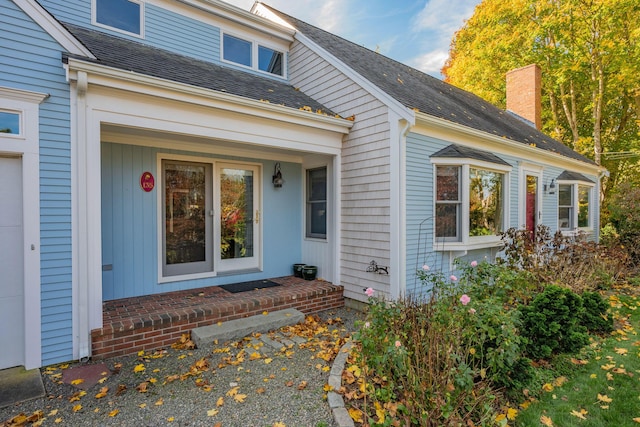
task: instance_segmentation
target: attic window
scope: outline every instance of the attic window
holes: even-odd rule
[[[222,59],[226,61],[278,76],[284,76],[284,64],[283,59],[285,55],[281,52],[273,49],[245,39],[227,34],[223,34]]]
[[[140,0],[93,0],[93,23],[100,26],[108,27],[117,31],[132,34],[138,36],[142,36],[143,16],[143,2]]]

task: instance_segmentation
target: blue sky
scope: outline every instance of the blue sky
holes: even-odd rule
[[[448,56],[449,46],[453,35],[473,13],[475,7],[481,0],[289,0],[264,0],[263,2],[279,10],[373,50],[377,49],[382,54],[437,77],[441,77],[440,70]],[[224,0],[243,9],[249,10],[253,4],[254,0]]]

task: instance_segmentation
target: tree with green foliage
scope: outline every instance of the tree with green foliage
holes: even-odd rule
[[[506,73],[510,70],[534,63],[541,67],[543,76],[543,131],[607,168],[612,175],[603,187],[603,196],[623,182],[633,181],[640,184],[640,60],[640,3],[636,0],[485,0],[477,6],[474,14],[455,35],[451,45],[450,56],[442,71],[446,81],[471,92],[504,109],[506,102],[505,97]]]

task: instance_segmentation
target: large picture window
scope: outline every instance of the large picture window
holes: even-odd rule
[[[497,165],[495,171],[490,165],[482,166],[460,161],[461,164],[435,164],[435,245],[454,246],[482,245],[499,243],[499,236],[507,227],[506,220],[507,199],[505,190],[508,173],[507,168]]]
[[[327,167],[312,169],[307,170],[307,192],[306,215],[306,236],[312,238],[326,239],[327,229]]]
[[[140,36],[142,35],[143,15],[143,3],[138,0],[94,0],[94,22],[99,25],[105,26],[120,31]]]

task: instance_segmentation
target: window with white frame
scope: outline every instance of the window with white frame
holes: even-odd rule
[[[93,0],[93,20],[95,24],[138,36],[142,36],[143,22],[143,7],[144,3],[140,0]]]
[[[592,183],[568,182],[563,182],[559,181],[558,188],[558,228],[563,231],[568,231],[580,228],[592,228],[592,223],[591,207],[592,205],[592,195],[594,186]]]
[[[306,221],[306,236],[312,238],[326,239],[327,229],[327,167],[321,167],[307,170]]]
[[[0,133],[4,135],[21,135],[21,115],[19,112],[15,112],[3,110],[0,110]]]
[[[462,159],[454,164],[452,159],[431,159],[435,164],[435,244],[452,244],[475,245],[492,244],[499,241],[499,236],[507,227],[506,219],[507,205],[507,180],[510,167],[503,165],[494,165],[483,162],[474,162],[470,159]]]
[[[284,53],[252,41],[228,34],[223,34],[222,59],[227,61],[278,76],[284,76]]]

